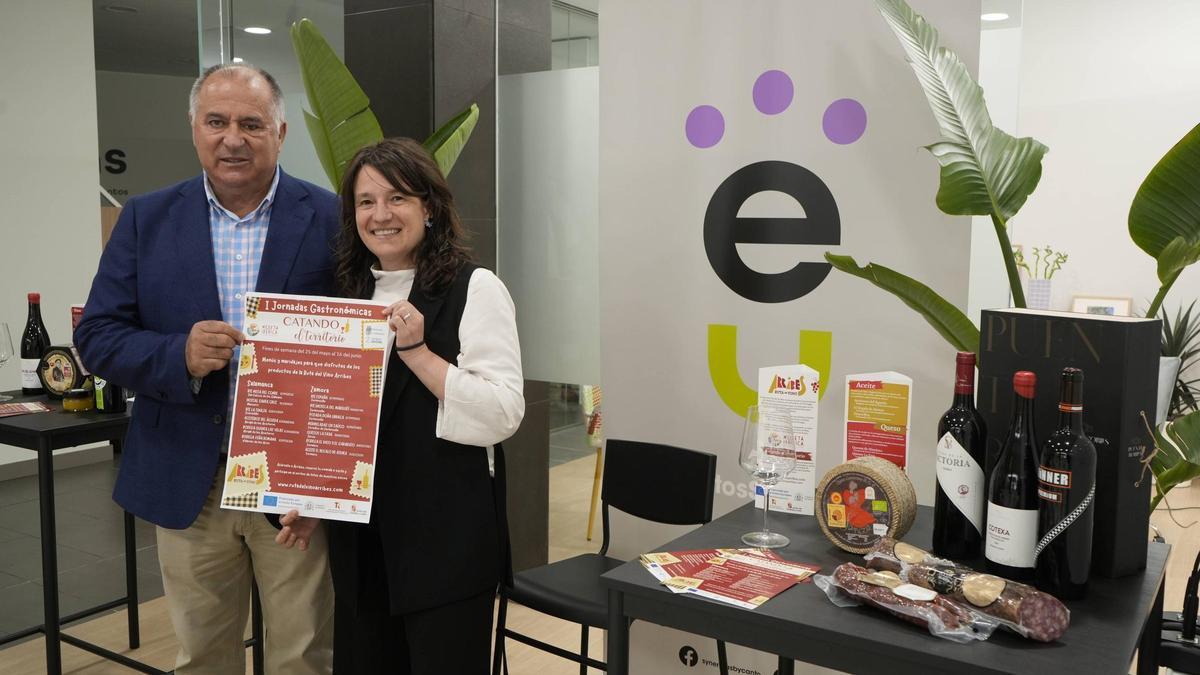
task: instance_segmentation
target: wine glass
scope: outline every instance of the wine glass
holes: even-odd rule
[[[795,467],[795,441],[790,415],[785,412],[761,411],[758,406],[750,406],[746,416],[739,459],[741,467],[764,486],[763,531],[745,533],[741,539],[747,545],[760,548],[782,548],[790,543],[788,538],[782,534],[769,532],[768,515],[770,508],[770,490],[778,481]]]
[[[0,322],[0,367],[3,367],[14,354],[14,350],[10,332],[7,323]],[[12,396],[0,394],[0,402],[12,400]]]

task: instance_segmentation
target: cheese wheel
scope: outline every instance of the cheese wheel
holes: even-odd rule
[[[917,505],[916,494],[911,482],[899,467],[885,459],[870,456],[858,458],[836,466],[824,475],[817,487],[816,517],[825,536],[838,547],[848,552],[864,554],[883,536],[898,538],[907,533],[915,520]]]

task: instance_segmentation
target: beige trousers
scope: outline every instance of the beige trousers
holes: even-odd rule
[[[169,612],[179,644],[175,670],[178,675],[225,675],[245,673],[246,652],[243,641],[248,618],[252,579],[258,582],[264,617],[265,665],[267,675],[327,675],[332,669],[333,621],[333,594],[324,528],[316,529],[307,552],[285,548],[273,542],[277,531],[262,513],[226,510],[219,507],[221,484],[216,481],[196,522],[185,530],[157,528],[158,554]]]

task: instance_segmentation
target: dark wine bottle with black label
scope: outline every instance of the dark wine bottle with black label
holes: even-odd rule
[[[42,319],[40,309],[40,293],[29,293],[27,297],[28,301],[28,315],[27,322],[22,335],[20,348],[22,389],[22,395],[36,395],[43,394],[44,390],[38,376],[39,365],[43,354],[50,345],[50,340]]]
[[[1059,424],[1042,449],[1039,470],[1039,520],[1036,571],[1036,583],[1038,588],[1064,600],[1082,598],[1086,593],[1091,564],[1097,454],[1094,446],[1083,432],[1083,407],[1082,402],[1083,372],[1075,368],[1065,368],[1062,373],[1059,403]]]
[[[1034,576],[1038,521],[1038,501],[1037,494],[1039,457],[1035,431],[1033,406],[1036,387],[1036,375],[1029,371],[1018,371],[1013,378],[1014,396],[1013,415],[1009,430],[988,482],[988,503],[985,544],[985,554],[988,572],[1013,580],[1032,580]]]
[[[956,357],[956,371],[953,403],[939,422],[937,434],[935,512],[932,546],[938,556],[956,559],[974,559],[980,555],[983,537],[986,497],[986,482],[984,473],[986,426],[974,403],[975,353],[959,352]]]

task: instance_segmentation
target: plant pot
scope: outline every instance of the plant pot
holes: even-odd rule
[[[1047,279],[1028,279],[1028,291],[1027,304],[1028,308],[1046,310],[1050,310],[1051,294],[1051,280]]]
[[[1160,362],[1157,395],[1157,410],[1155,418],[1156,425],[1162,423],[1166,420],[1175,383],[1179,373],[1181,362],[1180,357],[1170,356],[1162,356]]]

